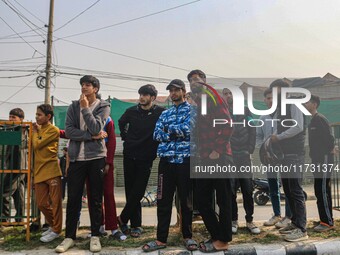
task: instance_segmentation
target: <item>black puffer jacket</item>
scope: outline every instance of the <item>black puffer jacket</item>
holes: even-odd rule
[[[118,121],[121,134],[121,137],[124,142],[124,148],[123,152],[125,157],[141,160],[154,160],[156,157],[156,153],[159,142],[153,140],[153,135],[156,123],[159,117],[165,108],[155,105],[154,104],[150,110],[144,110],[138,105],[128,108]]]
[[[248,125],[249,121],[252,121],[253,119],[252,115],[248,107],[245,107],[245,111],[244,109],[245,114],[243,115],[233,115],[232,113],[232,109],[230,108],[232,116],[234,130],[233,134],[231,138],[231,146],[233,153],[237,153],[238,154],[243,153],[247,153],[251,154],[254,152],[256,141],[256,128]]]

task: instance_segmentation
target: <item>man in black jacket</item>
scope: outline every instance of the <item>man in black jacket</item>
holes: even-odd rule
[[[121,137],[124,142],[124,147],[123,151],[124,157],[123,162],[126,200],[126,204],[118,218],[119,224],[123,233],[127,234],[130,232],[127,226],[128,221],[130,221],[131,227],[131,236],[135,237],[139,237],[142,231],[141,227],[142,219],[140,202],[145,192],[148,182],[153,162],[156,157],[158,142],[153,140],[153,134],[157,120],[161,114],[165,109],[152,103],[157,98],[157,89],[152,85],[148,84],[141,87],[138,91],[140,96],[138,105],[128,108],[119,120],[119,126],[121,133]]]
[[[223,94],[228,104],[232,119],[234,128],[233,134],[231,138],[231,145],[234,163],[238,170],[240,170],[241,166],[251,166],[251,160],[250,155],[254,152],[256,140],[256,128],[252,127],[248,124],[253,119],[249,109],[245,107],[245,115],[233,115],[233,95],[228,88],[223,89]],[[254,205],[252,175],[251,173],[242,173],[241,177],[232,179],[233,196],[232,203],[232,233],[237,234],[238,224],[237,190],[240,186],[243,197],[243,203],[246,214],[245,216],[246,222],[246,226],[252,234],[259,234],[260,230],[253,222]]]
[[[326,171],[314,171],[314,187],[315,195],[317,198],[317,204],[320,220],[320,224],[314,228],[315,231],[322,232],[330,230],[334,228],[334,224],[332,210],[331,183],[330,184],[331,172],[331,166],[334,162],[334,140],[329,123],[326,117],[316,111],[320,104],[320,99],[318,96],[312,95],[310,101],[305,104],[308,111],[312,114],[312,118],[308,128],[308,132],[310,153],[309,154],[312,160],[312,167],[319,168]]]

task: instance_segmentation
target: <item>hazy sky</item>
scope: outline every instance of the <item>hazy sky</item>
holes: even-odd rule
[[[57,74],[53,79],[52,95],[62,101],[56,105],[64,105],[79,97],[80,90],[78,74],[96,74],[101,82],[101,91],[103,98],[112,97],[121,98],[138,98],[137,89],[147,83],[153,83],[159,90],[161,95],[168,95],[165,90],[166,84],[158,82],[158,79],[171,79],[178,78],[186,80],[187,70],[200,68],[208,74],[226,78],[241,77],[301,77],[322,76],[328,72],[340,77],[340,32],[340,1],[322,1],[304,0],[296,1],[252,0],[203,0],[199,1],[181,0],[100,0],[56,0],[54,18],[53,64]],[[42,75],[45,65],[46,46],[43,42],[46,38],[47,29],[43,26],[48,23],[49,0],[2,0],[0,4],[0,118],[7,118],[9,109],[20,106],[26,111],[28,119],[33,119],[36,103],[44,101],[44,91],[37,88],[35,81],[39,71]],[[95,5],[72,21],[72,19],[95,3]],[[24,78],[5,78],[22,75],[32,75]],[[164,12],[162,11],[186,4],[190,4]],[[161,13],[138,19],[137,18],[158,12]],[[21,33],[33,29],[37,30],[26,33]]]

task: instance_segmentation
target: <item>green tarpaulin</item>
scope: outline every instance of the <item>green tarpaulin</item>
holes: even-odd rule
[[[59,129],[64,130],[65,128],[65,123],[67,110],[68,106],[54,106],[54,123]]]

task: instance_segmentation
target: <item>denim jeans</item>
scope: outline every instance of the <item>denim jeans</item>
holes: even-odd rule
[[[270,196],[273,210],[275,216],[281,216],[281,206],[280,201],[281,203],[280,194],[280,180],[276,175],[276,177],[268,175],[268,180]],[[291,218],[292,216],[291,211],[289,205],[289,200],[286,196],[285,201],[285,217]]]

